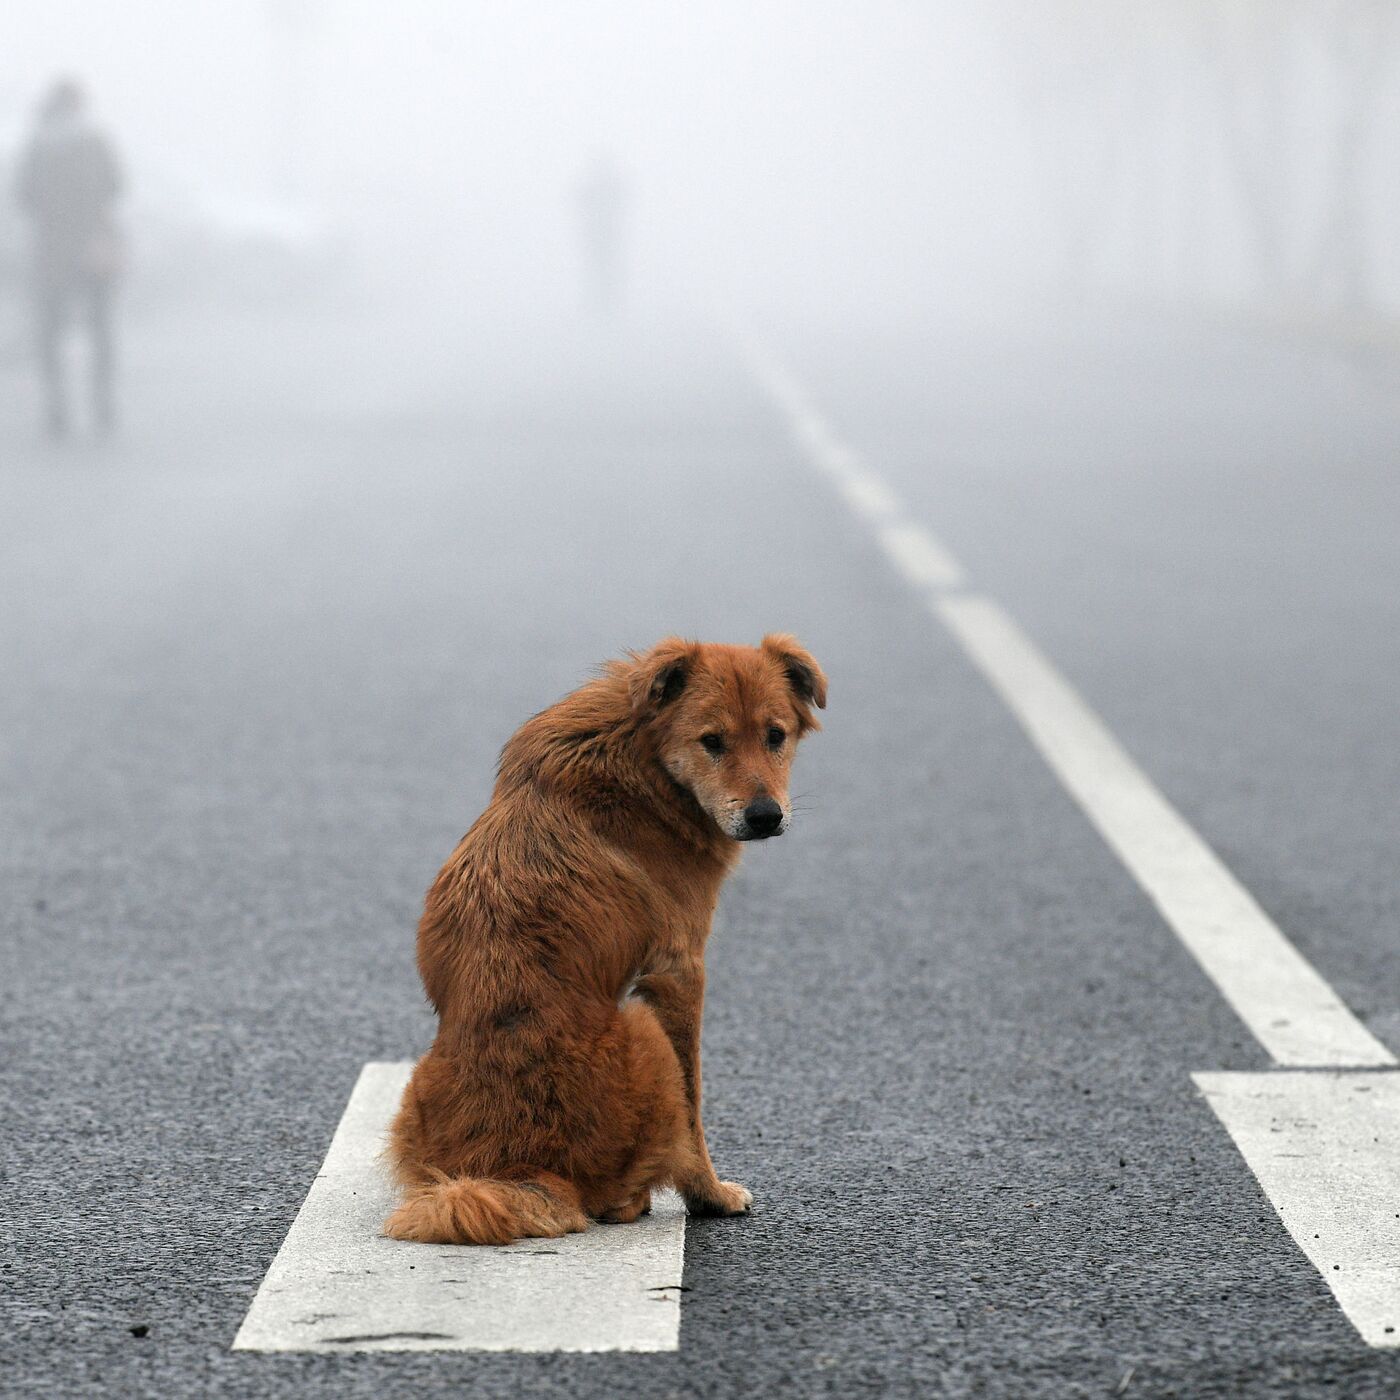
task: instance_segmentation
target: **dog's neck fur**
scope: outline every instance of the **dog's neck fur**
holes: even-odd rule
[[[564,801],[616,844],[633,845],[635,833],[661,831],[687,855],[711,858],[726,872],[739,852],[690,793],[670,776],[661,761],[657,729],[666,722],[664,713],[639,713],[633,708],[624,671],[619,667],[609,671],[528,720],[504,746],[498,769],[498,792],[531,785]]]

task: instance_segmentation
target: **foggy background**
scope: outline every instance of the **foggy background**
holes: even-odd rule
[[[578,188],[601,160],[620,173],[626,302],[635,314],[790,315],[831,323],[1026,308],[1026,299],[1097,295],[1299,314],[1390,313],[1400,305],[1400,253],[1391,229],[1400,208],[1400,164],[1390,158],[1400,102],[1396,15],[1386,4],[1235,0],[1129,7],[1107,3],[630,3],[483,5],[131,0],[121,5],[11,2],[0,57],[0,161],[10,168],[37,99],[56,74],[81,78],[128,166],[129,304],[190,304],[343,296],[411,298],[471,321],[566,317],[581,308]],[[2,239],[8,356],[17,355],[23,229],[7,200]]]
[[[851,309],[938,295],[950,273],[987,280],[1036,262],[1027,151],[1017,139],[1014,61],[997,16],[950,6],[583,4],[498,5],[273,3],[181,4],[143,1],[116,9],[90,4],[8,6],[0,85],[5,150],[15,149],[35,97],[55,73],[82,75],[132,167],[131,215],[144,279],[172,278],[182,256],[192,277],[216,275],[218,254],[198,242],[279,244],[373,289],[413,290],[480,311],[564,309],[577,302],[578,260],[572,202],[578,184],[601,157],[613,160],[626,181],[629,295],[640,306],[728,303]]]

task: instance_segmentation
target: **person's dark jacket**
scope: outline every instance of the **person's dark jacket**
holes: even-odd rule
[[[18,202],[32,220],[39,257],[52,268],[80,268],[100,273],[103,261],[111,256],[110,244],[116,236],[111,221],[111,208],[122,187],[122,175],[112,146],[97,128],[78,117],[41,122],[20,162],[16,190]]]

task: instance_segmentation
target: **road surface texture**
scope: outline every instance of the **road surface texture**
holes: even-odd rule
[[[732,339],[699,327],[645,323],[471,346],[459,336],[346,321],[137,333],[122,437],[54,451],[30,438],[11,385],[0,443],[0,850],[4,1139],[0,1394],[20,1396],[1233,1396],[1394,1395],[1400,1352],[1366,1346],[1294,1242],[1190,1075],[1267,1069],[1268,1057],[1047,766],[1001,700],[802,451]],[[754,1190],[754,1215],[686,1229],[679,1349],[649,1354],[277,1354],[230,1350],[367,1062],[411,1060],[432,1034],[411,954],[424,888],[488,796],[497,749],[520,721],[581,681],[597,661],[671,632],[742,642],[793,630],[829,671],[831,706],[796,768],[801,810],[789,836],[749,850],[724,896],[710,953],[705,1114],[719,1171]],[[1399,386],[1388,365],[1215,326],[1065,328],[1049,316],[1032,334],[962,328],[837,336],[753,326],[825,415],[1021,626],[1372,1034],[1400,1050],[1400,711]]]

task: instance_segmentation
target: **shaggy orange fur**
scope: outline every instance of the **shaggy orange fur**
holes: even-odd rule
[[[673,638],[607,666],[599,677],[528,721],[505,746],[491,803],[456,848],[429,893],[418,933],[418,961],[425,988],[440,1017],[437,1038],[415,1070],[392,1128],[390,1154],[405,1195],[384,1228],[394,1238],[489,1245],[583,1230],[590,1219],[630,1222],[649,1209],[652,1189],[674,1184],[693,1214],[742,1215],[752,1200],[746,1188],[717,1178],[701,1126],[700,1038],[706,941],[721,883],[737,861],[737,842],[780,833],[789,821],[788,774],[797,741],[817,726],[811,708],[825,706],[827,682],[817,662],[788,635],[769,635],[758,648],[694,643]]]

